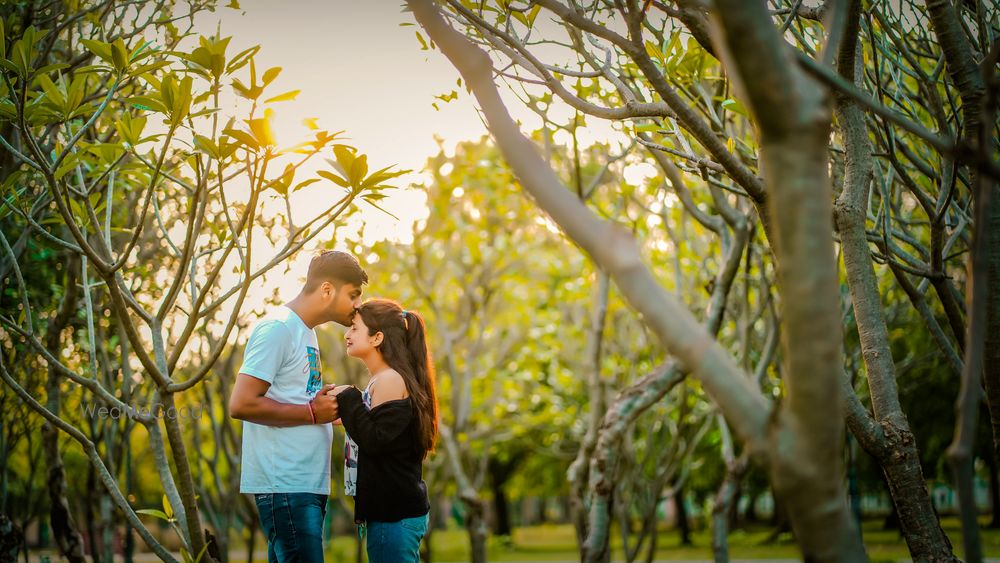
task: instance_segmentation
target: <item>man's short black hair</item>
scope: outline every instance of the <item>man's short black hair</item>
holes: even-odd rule
[[[360,265],[359,261],[352,255],[343,251],[325,250],[314,255],[310,262],[304,288],[304,293],[310,293],[316,290],[325,280],[338,285],[349,283],[359,287],[368,282],[368,275]]]

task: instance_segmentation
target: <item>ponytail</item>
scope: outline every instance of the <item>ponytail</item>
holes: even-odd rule
[[[420,419],[420,432],[422,444],[427,452],[433,452],[438,429],[438,412],[436,397],[435,375],[429,349],[426,343],[426,330],[423,318],[417,313],[404,310],[403,314],[408,354],[412,362],[416,382],[423,392],[415,394],[411,392],[411,396],[416,396],[418,401],[418,415]]]

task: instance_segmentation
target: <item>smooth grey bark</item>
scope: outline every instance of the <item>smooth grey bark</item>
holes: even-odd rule
[[[841,384],[842,332],[839,307],[838,273],[829,234],[833,230],[830,180],[827,168],[827,146],[831,120],[827,97],[823,89],[794,64],[794,55],[777,32],[764,5],[733,0],[717,0],[713,14],[721,26],[725,41],[719,41],[724,62],[747,101],[760,131],[762,172],[769,190],[774,249],[778,259],[778,283],[782,300],[783,336],[787,398],[778,415],[792,430],[773,434],[774,453],[769,460],[774,493],[786,503],[795,534],[807,560],[852,561],[867,558],[845,497],[841,451],[830,444],[843,444],[843,426],[828,421],[843,421],[844,403]]]
[[[953,471],[960,504],[964,546],[966,559],[975,562],[981,561],[983,556],[979,535],[978,514],[974,493],[974,445],[986,356],[986,334],[990,312],[996,305],[990,303],[990,286],[997,283],[990,275],[997,267],[997,233],[988,231],[997,203],[994,199],[998,184],[986,169],[969,174],[974,181],[972,251],[968,257],[970,274],[967,298],[969,311],[963,372],[957,407],[954,439],[946,452]],[[981,166],[996,153],[991,130],[976,123],[978,138],[975,145],[981,152],[977,156],[977,166]],[[987,91],[981,117],[991,125],[996,117],[997,89],[992,88]],[[1000,53],[999,44],[988,57],[992,86],[1000,84],[992,69]],[[999,374],[986,372],[986,380],[995,379]]]
[[[442,423],[439,427],[440,438],[451,467],[451,472],[456,481],[458,495],[465,507],[465,525],[470,541],[470,560],[474,563],[487,563],[487,538],[488,532],[485,517],[485,503],[479,496],[476,489],[469,480],[461,466],[461,455],[456,441],[451,430],[447,425]]]
[[[587,537],[587,512],[586,492],[589,481],[590,458],[597,443],[601,422],[604,416],[603,389],[601,381],[601,370],[602,344],[607,314],[610,289],[610,280],[606,272],[599,270],[597,286],[595,290],[593,307],[586,351],[588,363],[588,385],[589,409],[587,429],[576,457],[567,472],[567,479],[570,485],[570,504],[578,545],[582,547]]]
[[[973,495],[973,445],[983,377],[987,390],[994,390],[993,396],[987,395],[994,427],[1000,425],[992,415],[1000,410],[996,403],[1000,381],[1000,364],[991,362],[987,371],[985,343],[987,328],[992,323],[994,327],[1000,325],[995,313],[1000,307],[994,303],[1000,290],[990,288],[990,272],[999,268],[1000,252],[996,239],[999,235],[990,235],[988,228],[993,220],[995,201],[996,183],[987,170],[980,170],[995,154],[992,132],[995,116],[993,104],[995,98],[986,88],[985,73],[994,82],[997,47],[993,49],[983,72],[975,64],[972,47],[963,30],[959,10],[950,0],[927,0],[926,4],[934,32],[941,46],[949,75],[957,87],[961,100],[962,140],[969,152],[962,160],[967,169],[973,191],[974,225],[972,248],[969,258],[970,268],[964,365],[954,437],[947,454],[954,473],[961,510],[965,556],[969,561],[981,561],[982,553],[978,532],[977,512]],[[994,434],[994,444],[999,440]]]
[[[853,98],[837,92],[835,110],[846,155],[844,186],[835,204],[835,218],[841,241],[841,249],[866,372],[874,419],[881,428],[879,435],[869,434],[858,440],[879,462],[885,473],[911,556],[917,561],[953,561],[952,546],[941,527],[926,486],[915,441],[899,402],[896,374],[877,280],[867,239],[866,218],[872,173],[872,150],[862,110]],[[857,84],[861,74],[860,48],[857,41],[861,0],[851,0],[848,12],[848,22],[838,57],[838,71],[845,79]]]
[[[737,499],[739,487],[739,483],[748,467],[749,458],[746,454],[736,458],[732,438],[725,420],[719,417],[718,423],[721,436],[724,463],[726,468],[726,472],[714,498],[712,510],[712,529],[711,540],[714,560],[718,563],[725,563],[729,561],[728,540],[730,514]]]

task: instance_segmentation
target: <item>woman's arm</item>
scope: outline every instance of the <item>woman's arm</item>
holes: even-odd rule
[[[369,410],[363,403],[361,392],[353,387],[342,390],[336,397],[340,417],[344,427],[363,452],[381,453],[388,444],[407,428],[413,413],[409,402],[382,406]]]

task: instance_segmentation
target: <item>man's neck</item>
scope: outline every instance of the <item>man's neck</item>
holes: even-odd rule
[[[310,307],[306,304],[304,296],[300,295],[285,304],[285,306],[292,310],[303,322],[309,329],[312,329],[323,322],[322,320],[315,318],[315,316],[309,314]]]

